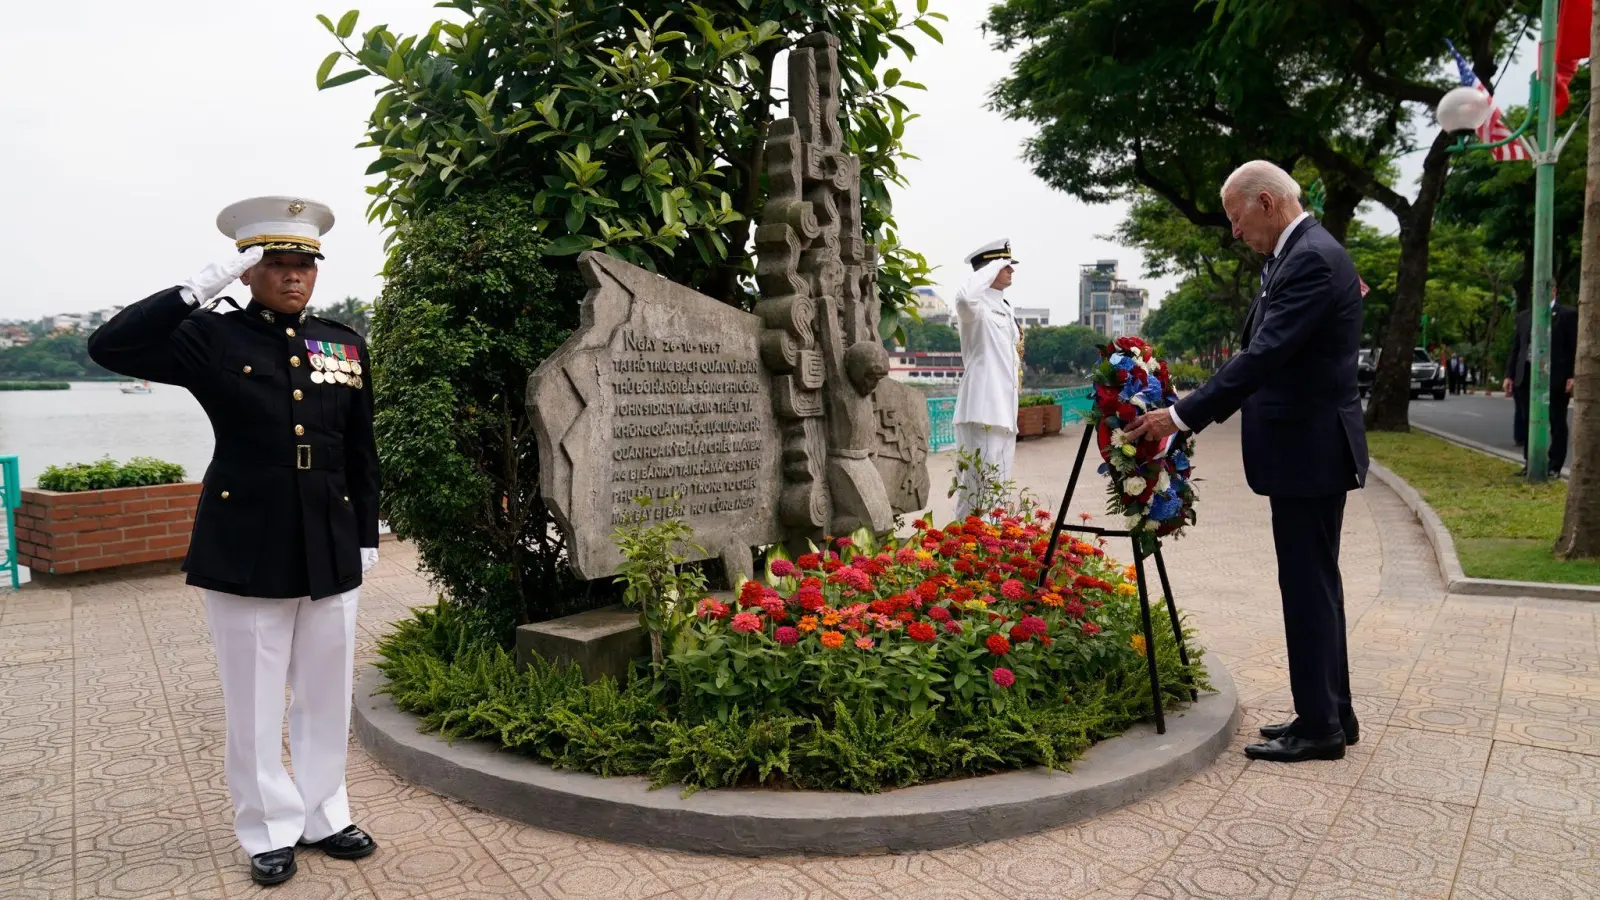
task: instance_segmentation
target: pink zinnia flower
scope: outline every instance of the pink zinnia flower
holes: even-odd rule
[[[937,606],[929,609],[927,613],[929,618],[939,622],[947,622],[951,621],[952,617],[948,609],[942,606]]]
[[[787,577],[793,575],[796,570],[794,565],[791,561],[784,559],[779,559],[773,561],[770,567],[773,574],[779,577]]]
[[[859,649],[866,650],[871,649],[876,645],[872,638],[868,637],[860,637],[855,642],[855,646]]]
[[[1044,635],[1048,630],[1048,625],[1042,618],[1035,616],[1026,616],[1021,620],[1020,625],[1028,633],[1032,635]]]
[[[942,628],[948,633],[958,635],[963,633],[963,627],[959,621],[950,620],[942,623]]]
[[[794,626],[783,626],[776,629],[774,634],[774,638],[778,644],[785,646],[790,646],[796,644],[800,636],[799,632]]]
[[[1014,684],[1016,680],[1014,674],[1010,669],[1001,667],[993,670],[991,674],[992,681],[998,686],[1004,688],[1008,688]]]
[[[746,611],[734,616],[731,627],[737,633],[752,633],[762,629],[761,617],[752,612]]]

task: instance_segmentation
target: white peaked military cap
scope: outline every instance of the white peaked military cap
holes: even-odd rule
[[[226,207],[217,217],[217,225],[221,233],[234,240],[239,251],[260,245],[264,250],[308,253],[322,260],[320,238],[333,229],[334,217],[330,207],[318,202],[289,196],[265,196],[240,201]]]
[[[980,269],[992,262],[998,260],[1006,260],[1012,265],[1018,264],[1018,260],[1013,257],[1009,238],[1001,238],[979,248],[968,256],[967,260],[974,270]]]

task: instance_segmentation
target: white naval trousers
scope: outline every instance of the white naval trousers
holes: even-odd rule
[[[320,600],[251,598],[207,590],[203,596],[218,665],[226,712],[225,778],[235,812],[235,832],[246,854],[252,855],[326,838],[351,824],[345,778],[353,686],[353,663],[359,588]],[[293,694],[288,706],[292,778],[282,762],[286,683]]]
[[[1011,481],[1015,454],[1017,434],[1015,430],[976,423],[959,423],[954,425],[958,452],[976,453],[986,465],[996,467],[998,471],[990,477],[1000,482]],[[959,487],[956,500],[956,519],[963,519],[974,512],[979,488],[978,479],[979,473],[970,469],[959,474]]]

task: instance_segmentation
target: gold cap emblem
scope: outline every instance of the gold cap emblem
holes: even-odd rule
[[[306,204],[302,201],[297,199],[290,202],[287,208],[290,215],[298,215],[306,209]]]

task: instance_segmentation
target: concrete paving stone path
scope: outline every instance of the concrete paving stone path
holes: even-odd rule
[[[1205,643],[1233,672],[1247,716],[1229,752],[1194,779],[1153,799],[1080,824],[1024,838],[914,855],[846,858],[723,859],[608,844],[505,821],[405,784],[353,747],[348,785],[356,820],[382,842],[377,855],[353,864],[305,853],[297,878],[269,894],[275,899],[528,898],[788,900],[1109,898],[1311,900],[1592,900],[1600,895],[1600,650],[1595,607],[1572,602],[1448,597],[1421,531],[1392,492],[1377,486],[1351,496],[1342,548],[1354,684],[1363,738],[1344,761],[1288,765],[1247,762],[1239,751],[1257,725],[1286,719],[1291,709],[1267,503],[1244,487],[1235,425],[1207,431],[1199,443],[1200,526],[1166,551],[1176,591]],[[0,594],[0,897],[155,900],[257,896],[234,838],[222,771],[223,721],[217,675],[198,594],[175,575]],[[407,546],[390,543],[362,595],[360,661],[369,660],[386,625],[434,596]],[[1056,504],[1078,439],[1070,432],[1019,446],[1017,481]],[[1103,510],[1104,482],[1090,473],[1073,508],[1094,513]],[[935,493],[943,510],[951,460],[935,456]]]

